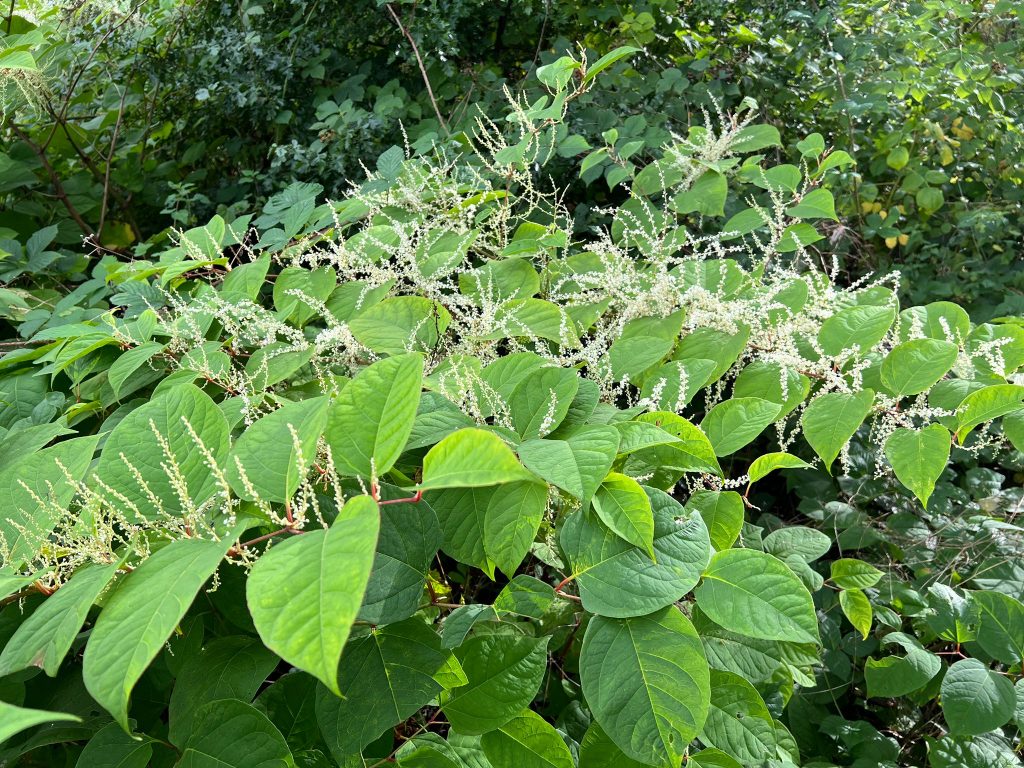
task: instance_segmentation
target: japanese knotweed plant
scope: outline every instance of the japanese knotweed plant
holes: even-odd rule
[[[316,205],[317,188],[295,184],[253,217],[191,229],[157,257],[105,268],[130,303],[99,306],[84,320],[62,324],[59,312],[29,334],[31,344],[0,359],[4,451],[0,459],[0,762],[79,759],[77,765],[286,766],[669,766],[918,765],[1017,765],[1012,744],[1019,737],[1024,608],[1011,586],[949,571],[915,604],[916,576],[894,548],[880,554],[851,539],[853,507],[803,516],[778,498],[779,474],[797,485],[866,463],[919,510],[901,525],[928,525],[928,504],[951,459],[1024,447],[1024,330],[1017,318],[977,326],[953,303],[900,308],[895,274],[843,287],[836,283],[820,230],[836,219],[827,177],[850,157],[810,141],[801,167],[766,162],[779,132],[744,115],[716,115],[677,138],[619,189],[601,230],[575,229],[568,194],[545,187],[543,170],[572,126],[570,102],[627,49],[589,65],[566,57],[537,73],[551,94],[424,156],[393,147],[343,200]],[[1014,514],[991,512],[982,524],[1017,537]],[[849,648],[858,666],[834,687],[836,657]],[[807,714],[822,718],[823,734],[807,730]]]

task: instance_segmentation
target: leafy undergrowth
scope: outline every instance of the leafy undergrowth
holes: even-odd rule
[[[606,213],[607,228],[579,233],[543,174],[567,110],[626,49],[590,65],[564,57],[537,73],[550,95],[532,104],[515,102],[500,126],[483,120],[461,154],[388,150],[345,199],[318,205],[316,186],[294,184],[254,217],[214,219],[148,260],[99,259],[70,293],[58,283],[23,287],[11,317],[20,340],[0,361],[4,450],[1,459],[0,765],[525,767],[660,766],[1017,766],[1024,695],[1024,575],[1016,477],[1024,444],[1024,387],[1016,383],[1024,352],[1020,318],[977,325],[954,303],[899,307],[897,274],[842,287],[807,248],[835,213],[828,178],[852,160],[809,137],[801,166],[770,166],[762,153],[779,144],[778,131],[741,115],[721,115],[675,139],[633,177],[630,196]],[[730,188],[746,207],[723,216]]]

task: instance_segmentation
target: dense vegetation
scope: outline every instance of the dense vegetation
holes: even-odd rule
[[[1024,11],[1013,2],[678,3],[263,0],[13,5],[0,27],[0,323],[0,766],[405,766],[409,768],[852,767],[1006,768],[1021,765],[1024,723],[1024,492],[1024,325],[1019,257],[1024,183]]]

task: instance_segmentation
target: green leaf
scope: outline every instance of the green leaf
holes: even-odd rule
[[[563,439],[528,440],[518,446],[519,458],[527,468],[546,481],[564,490],[585,504],[589,501],[611,468],[619,446],[619,432],[614,427],[605,425],[582,426]]]
[[[843,589],[865,589],[873,586],[884,576],[883,572],[865,562],[851,558],[842,558],[831,562],[831,581],[837,586]]]
[[[856,630],[861,634],[862,638],[866,640],[870,632],[873,616],[872,606],[869,600],[862,590],[855,588],[841,590],[839,594],[839,603],[844,614]]]
[[[187,511],[175,489],[175,483],[183,481],[192,506],[199,506],[217,491],[217,480],[207,465],[207,460],[192,435],[194,431],[216,463],[222,467],[229,450],[229,425],[222,412],[208,395],[192,384],[178,384],[132,411],[113,429],[105,443],[96,470],[99,481],[124,496],[110,499],[133,522],[159,518],[159,512],[174,515]],[[166,445],[170,455],[166,454],[162,444]]]
[[[81,718],[71,714],[33,709],[23,708],[0,701],[0,745],[16,734],[40,724],[55,722],[81,722]]]
[[[186,658],[177,676],[168,706],[168,738],[174,745],[183,746],[194,729],[196,712],[203,704],[223,699],[235,699],[250,702],[260,687],[281,661],[257,639],[244,636],[229,636],[214,639],[198,653]]]
[[[817,188],[807,193],[796,205],[786,209],[786,215],[802,219],[827,219],[838,221],[835,209],[835,203],[832,193],[824,188]]]
[[[701,742],[724,751],[748,765],[761,764],[776,755],[776,737],[775,724],[761,696],[751,684],[738,675],[725,671],[711,670],[710,676],[711,692],[709,712],[700,735]]]
[[[1003,593],[991,591],[979,591],[970,593],[970,603],[978,609],[977,641],[986,654],[1007,665],[1017,664],[1024,660],[1024,605],[1019,601]]]
[[[146,342],[125,352],[112,364],[107,373],[108,382],[112,389],[115,397],[120,397],[121,388],[139,368],[146,364],[156,355],[164,350],[166,345],[154,342]]]
[[[735,152],[751,152],[774,146],[781,146],[781,139],[778,129],[771,125],[763,124],[752,124],[744,127],[737,132],[730,146],[731,150]]]
[[[294,768],[293,757],[283,736],[264,714],[247,703],[232,698],[208,703],[197,711],[195,717],[195,729],[191,732],[176,768]]]
[[[575,768],[573,757],[561,735],[540,716],[527,708],[499,728],[482,735],[481,745],[493,768]]]
[[[734,491],[697,491],[690,498],[686,505],[687,509],[692,509],[698,512],[705,523],[709,533],[712,546],[717,550],[724,550],[730,548],[739,536],[744,522],[744,505],[741,495]]]
[[[788,651],[792,648],[814,648],[810,645],[797,646],[776,641],[753,638],[728,631],[714,623],[701,610],[696,609],[693,614],[694,626],[700,636],[711,668],[732,672],[757,685],[785,676],[788,663],[792,664]],[[811,657],[817,664],[817,655],[812,649]]]
[[[638,482],[627,476],[612,472],[605,479],[594,495],[593,508],[597,515],[611,531],[626,541],[647,553],[652,560],[656,559],[653,547],[654,523],[650,500]]]
[[[480,735],[506,724],[529,705],[538,692],[547,663],[547,651],[548,637],[537,638],[505,634],[490,634],[470,637],[455,652],[468,679],[467,684],[441,694],[441,706],[453,728],[465,735]]]
[[[417,503],[391,503],[380,506],[381,523],[374,561],[358,619],[371,624],[389,624],[410,617],[418,610],[431,564],[443,540],[440,524],[433,509],[424,499]],[[383,484],[380,489],[382,499],[387,501],[408,497],[408,492]]]
[[[540,82],[557,91],[563,90],[571,79],[573,74],[583,66],[577,61],[568,56],[563,56],[550,64],[538,67],[535,74]]]
[[[734,398],[718,403],[707,413],[700,426],[710,442],[716,455],[720,457],[732,454],[750,443],[769,425],[776,419],[781,409],[780,405],[760,398],[748,397],[746,398]]]
[[[55,677],[61,664],[86,620],[88,611],[115,574],[120,564],[116,563],[108,566],[90,565],[78,570],[69,581],[39,606],[21,623],[0,654],[0,678],[31,666],[41,667],[49,677]]]
[[[552,586],[534,577],[524,574],[518,574],[506,585],[495,599],[493,605],[494,610],[499,613],[506,613],[541,620],[553,602],[555,594]]]
[[[887,439],[884,448],[885,455],[897,477],[904,486],[913,492],[925,507],[949,460],[951,445],[951,436],[947,429],[939,424],[932,424],[919,430],[904,428],[897,429]]]
[[[706,472],[722,477],[722,471],[710,441],[703,431],[681,416],[668,412],[653,412],[637,416],[635,422],[650,423],[658,427],[676,439],[667,445],[665,453],[658,456],[662,462],[685,471]]]
[[[513,452],[495,433],[477,428],[466,428],[452,433],[432,448],[423,459],[423,480],[418,487],[422,490],[449,488],[465,488],[482,487],[535,479],[519,462]]]
[[[849,440],[857,430],[871,411],[874,401],[874,392],[869,389],[853,393],[832,392],[817,397],[809,404],[801,419],[805,437],[810,446],[823,461],[827,471],[831,472],[831,466]]]
[[[404,721],[437,696],[444,689],[438,678],[453,661],[451,652],[441,648],[441,636],[419,618],[411,618],[402,622],[371,630],[368,635],[351,640],[345,649],[338,672],[339,686],[343,699],[320,687],[316,697],[316,719],[332,753],[341,763],[346,755],[359,752],[389,728]]]
[[[888,391],[897,397],[916,395],[928,390],[950,370],[956,361],[958,354],[958,346],[948,341],[932,339],[918,339],[897,345],[883,360],[881,370],[881,381]]]
[[[810,464],[797,457],[785,452],[776,452],[760,456],[752,462],[748,470],[749,483],[753,483],[762,479],[773,471],[781,469],[800,469],[811,468]]]
[[[483,488],[454,488],[428,494],[428,500],[438,516],[444,536],[442,548],[458,560],[481,569],[493,579],[496,566],[508,575],[513,575],[527,553],[537,533],[547,505],[547,486],[537,482],[518,482]]]
[[[886,635],[882,641],[882,645],[899,644],[906,652],[904,656],[888,656],[881,659],[868,658],[865,664],[864,673],[868,698],[895,698],[921,689],[941,671],[942,664],[938,656],[923,649],[917,640],[899,632]]]
[[[62,441],[53,446],[23,457],[0,472],[0,538],[7,548],[4,565],[15,568],[32,561],[39,550],[48,541],[61,510],[69,505],[77,492],[64,471],[76,482],[84,478],[90,465],[99,437],[95,435]],[[48,500],[51,504],[39,505],[39,499]]]
[[[698,606],[716,623],[728,630],[758,638],[815,643],[819,641],[817,620],[810,593],[788,567],[776,558],[764,553],[746,549],[731,549],[715,553],[695,593]]]
[[[83,749],[76,765],[85,768],[146,768],[150,763],[152,755],[152,746],[148,740],[140,740],[127,733],[116,723],[110,723],[96,732]]]
[[[574,371],[555,367],[543,367],[527,375],[514,390],[508,402],[511,423],[522,439],[541,438],[553,431],[564,419],[579,387],[579,379]]]
[[[579,662],[582,689],[596,721],[626,756],[648,765],[669,767],[678,765],[689,743],[699,732],[707,717],[710,701],[710,674],[700,640],[690,621],[673,605],[650,615],[625,619],[594,617],[586,629]]]
[[[1024,395],[1024,386],[1008,384],[986,386],[967,395],[956,409],[957,422],[956,433],[957,440],[962,444],[971,431],[979,425],[1020,409]]]
[[[333,462],[341,474],[365,477],[380,477],[390,470],[404,449],[414,424],[422,387],[423,357],[418,354],[409,354],[378,361],[360,372],[341,392],[330,408],[325,437],[331,449]]]
[[[621,60],[643,49],[631,46],[621,46],[614,49],[600,58],[586,69],[587,71],[583,78],[584,83],[588,82],[609,67]]]
[[[710,559],[710,544],[706,528],[700,516],[680,508],[677,502],[661,490],[647,489],[654,520],[653,548],[657,560],[653,561],[644,550],[633,546],[607,529],[590,510],[577,510],[565,520],[560,533],[560,545],[568,558],[585,610],[617,619],[647,614],[678,601],[695,586]]]
[[[85,650],[82,673],[86,688],[95,700],[109,712],[124,729],[128,730],[128,703],[132,689],[179,623],[205,582],[216,570],[231,544],[230,540],[218,541],[195,539],[179,539],[159,549],[127,576],[107,601],[92,632]]]
[[[337,669],[342,650],[363,598],[371,570],[379,528],[378,505],[369,496],[359,496],[347,501],[330,528],[312,530],[272,546],[253,566],[246,585],[247,605],[257,630],[265,645],[290,663],[318,678],[338,695]]]
[[[1014,715],[1016,699],[1013,683],[1005,676],[989,670],[982,662],[975,659],[962,659],[951,666],[943,679],[941,686],[941,702],[943,714],[952,735],[976,735],[992,731],[1008,722]]]
[[[607,735],[596,720],[592,720],[579,746],[579,764],[588,768],[643,768],[644,764],[627,757]]]
[[[329,400],[324,396],[287,404],[256,421],[244,431],[235,444],[227,461],[226,473],[232,490],[241,498],[252,501],[258,497],[265,501],[285,502],[290,500],[306,476],[299,473],[300,466],[308,472],[314,460],[318,440],[327,422]]]
[[[728,192],[728,186],[725,176],[717,171],[709,170],[700,176],[689,189],[679,193],[672,199],[672,208],[679,214],[686,214],[697,213],[702,215],[717,216],[724,215],[724,207]]]
[[[306,301],[307,297],[317,302],[325,302],[337,285],[337,278],[334,268],[324,267],[314,270],[303,267],[286,267],[275,278],[273,290],[273,299],[275,307],[283,318],[292,322],[301,329],[317,312],[316,307]]]
[[[839,356],[852,350],[856,346],[862,356],[872,349],[886,336],[896,317],[896,310],[891,306],[855,305],[839,311],[824,322],[818,334],[818,341],[823,352],[830,356]]]
[[[407,295],[389,297],[370,307],[349,322],[349,328],[359,342],[379,354],[399,356],[411,351],[427,352],[434,349],[451,322],[451,315],[445,307],[424,297]]]
[[[775,249],[780,253],[791,253],[823,239],[822,235],[810,224],[801,222],[788,226],[784,231]]]
[[[786,560],[794,556],[806,562],[813,562],[827,553],[832,545],[832,539],[827,535],[815,529],[797,525],[789,525],[776,530],[766,536],[763,541],[764,551],[782,560]]]

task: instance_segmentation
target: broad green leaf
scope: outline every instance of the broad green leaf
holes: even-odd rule
[[[437,733],[427,732],[406,741],[394,754],[395,762],[402,768],[467,768],[458,751],[449,742],[442,738]]]
[[[716,455],[720,457],[732,454],[750,443],[769,425],[777,418],[782,406],[760,398],[749,397],[745,398],[733,398],[719,403],[710,410],[701,423],[701,430],[707,435]]]
[[[670,361],[645,378],[641,392],[641,399],[651,402],[652,409],[677,412],[682,410],[705,384],[718,366],[714,360],[694,359]]]
[[[517,482],[483,488],[453,488],[427,494],[427,498],[438,517],[443,534],[443,549],[459,561],[478,567],[493,578],[495,566],[499,568],[507,575],[513,575],[527,553],[535,538],[547,505],[547,487],[541,482]]]
[[[85,685],[91,695],[124,729],[128,731],[128,704],[132,689],[179,623],[205,582],[216,570],[231,544],[230,540],[179,539],[158,550],[121,581],[117,589],[108,599],[91,634],[85,653],[82,672]]]
[[[266,501],[285,502],[292,498],[305,476],[299,472],[300,467],[307,471],[311,468],[316,451],[317,442],[327,422],[328,398],[318,397],[287,404],[256,421],[244,431],[233,447],[227,459],[226,473],[232,490],[241,498],[252,501],[258,497]]]
[[[874,400],[874,392],[870,389],[852,393],[831,392],[817,397],[809,404],[801,419],[805,438],[817,455],[823,460],[826,470],[830,472],[832,464],[871,411]]]
[[[153,342],[146,342],[123,353],[111,366],[108,370],[108,381],[116,398],[120,396],[121,387],[135,374],[138,369],[145,365],[165,348],[164,344]]]
[[[564,419],[579,387],[579,379],[574,371],[555,367],[544,367],[531,373],[516,387],[508,401],[509,413],[514,427],[522,439],[541,438],[553,431]]]
[[[686,505],[687,509],[692,509],[698,512],[705,523],[709,533],[712,546],[717,550],[728,549],[734,544],[740,533],[744,522],[744,506],[742,497],[736,491],[698,491],[692,495]]]
[[[378,354],[401,356],[408,352],[428,352],[436,348],[441,337],[446,331],[452,319],[448,310],[441,304],[420,296],[403,295],[389,297],[370,307],[349,322],[349,327],[357,340]]]
[[[830,356],[838,356],[857,347],[862,356],[873,348],[886,336],[896,317],[896,310],[891,306],[856,305],[841,310],[824,322],[818,334],[818,341],[823,352]]]
[[[698,606],[715,622],[726,629],[753,637],[798,642],[818,642],[818,624],[810,594],[789,568],[775,557],[755,550],[731,549],[715,553],[695,593]]]
[[[757,685],[785,676],[788,659],[786,648],[793,647],[778,641],[754,638],[728,631],[714,623],[700,610],[696,609],[693,614],[693,623],[702,641],[710,667],[732,672]],[[817,664],[817,652],[811,654]]]
[[[342,650],[363,599],[370,574],[379,530],[379,508],[368,495],[348,500],[329,529],[310,530],[271,547],[253,566],[246,585],[246,601],[255,626],[265,645],[290,663],[318,678],[338,695],[337,669]]]
[[[977,426],[1020,409],[1024,398],[1024,386],[1008,384],[987,386],[967,395],[956,409],[957,422],[956,433],[957,440],[962,444],[970,432]]]
[[[573,757],[561,735],[539,715],[528,709],[524,710],[499,728],[482,735],[481,745],[493,768],[575,768]]]
[[[842,558],[832,562],[830,567],[831,571],[831,581],[837,586],[844,589],[865,589],[873,586],[884,576],[883,572],[865,562],[851,558]]]
[[[150,763],[153,749],[149,740],[140,740],[127,733],[117,723],[110,723],[96,732],[83,749],[76,765],[82,768],[146,768]]]
[[[999,592],[989,591],[970,592],[970,603],[978,608],[977,642],[988,655],[1007,665],[1019,664],[1024,658],[1024,606],[1020,601]]]
[[[579,764],[590,768],[643,768],[644,764],[627,757],[607,735],[596,720],[592,720],[579,746]]]
[[[947,429],[939,424],[932,424],[919,430],[904,428],[897,429],[887,439],[884,448],[885,455],[897,477],[903,485],[913,492],[925,507],[949,460],[951,445],[951,436]]]
[[[760,456],[752,462],[748,470],[749,483],[753,483],[759,481],[772,472],[781,469],[802,469],[812,467],[808,463],[797,457],[785,452],[776,452]]]
[[[585,504],[589,501],[611,468],[619,446],[619,432],[615,427],[604,425],[583,426],[562,439],[527,440],[518,446],[519,456],[526,468],[553,485],[567,492]]]
[[[629,543],[647,553],[652,560],[657,560],[653,549],[654,523],[650,500],[638,482],[628,476],[617,473],[610,473],[604,480],[594,496],[592,506],[597,515],[611,531]]]
[[[291,266],[282,270],[274,280],[273,295],[274,305],[283,319],[291,321],[300,328],[308,322],[317,312],[315,304],[310,304],[309,299],[319,303],[326,301],[337,285],[337,278],[334,268],[324,267],[315,270]]]
[[[855,588],[841,590],[839,594],[839,603],[844,614],[856,630],[861,634],[862,638],[866,640],[870,632],[873,616],[873,611],[870,601],[862,590]]]
[[[615,619],[598,616],[591,619],[584,636],[579,663],[582,690],[596,721],[627,757],[651,766],[677,766],[690,741],[699,733],[707,717],[710,700],[710,674],[700,640],[690,621],[673,605],[650,615],[625,619]]]
[[[774,146],[781,146],[781,139],[778,129],[771,125],[763,124],[752,124],[741,128],[736,134],[730,146],[731,150],[737,152],[751,152]]]
[[[232,698],[208,703],[197,711],[194,718],[195,726],[184,747],[177,768],[293,768],[295,764],[290,750],[282,734],[264,714],[247,703]]]
[[[742,764],[726,753],[718,749],[712,748],[708,748],[691,754],[687,764],[688,768],[743,768]]]
[[[653,514],[655,562],[641,549],[631,545],[607,529],[591,510],[577,510],[565,520],[560,533],[560,544],[568,559],[585,609],[596,614],[617,618],[645,615],[679,600],[694,587],[710,559],[710,545],[706,528],[699,515],[686,511],[665,492],[647,488]]]
[[[425,581],[436,553],[441,546],[443,537],[440,524],[434,511],[425,499],[417,503],[391,503],[380,506],[380,530],[372,569],[358,619],[371,624],[389,624],[410,617],[418,610],[423,594]],[[380,490],[382,499],[386,501],[408,497],[408,492],[388,485],[381,485]]]
[[[548,637],[537,638],[506,634],[489,634],[470,637],[455,652],[468,679],[467,684],[441,694],[441,706],[453,728],[465,735],[479,735],[503,726],[529,705],[538,692],[546,668]]]
[[[992,731],[1008,722],[1014,715],[1016,700],[1013,684],[1008,677],[988,669],[981,661],[974,659],[962,659],[951,666],[944,677],[941,686],[941,703],[944,716],[951,733],[955,735],[976,735]]]
[[[417,488],[424,490],[447,488],[475,488],[527,480],[535,480],[534,476],[521,465],[513,452],[496,433],[477,428],[466,428],[453,433],[434,446],[423,459],[423,480]]]
[[[600,58],[587,68],[586,73],[583,78],[583,82],[588,82],[609,67],[621,60],[633,54],[642,50],[642,49],[632,46],[621,46],[614,49]]]
[[[881,645],[899,644],[905,652],[904,656],[887,656],[881,659],[868,658],[865,663],[864,674],[868,698],[895,698],[918,690],[923,687],[941,671],[942,665],[939,657],[923,649],[917,640],[905,634],[897,632],[885,636]]]
[[[832,193],[824,188],[818,188],[809,192],[795,205],[786,210],[787,215],[802,219],[827,219],[838,221],[835,210],[835,203]]]
[[[949,301],[936,301],[923,306],[910,307],[900,312],[900,338],[905,341],[910,339],[914,334],[922,334],[929,338],[961,343],[968,337],[971,329],[971,322],[968,313],[961,306]]]
[[[780,253],[791,253],[823,239],[822,235],[811,225],[804,222],[789,225],[784,231],[775,249]]]
[[[576,71],[581,69],[581,63],[568,56],[562,56],[553,62],[537,68],[535,75],[540,82],[552,89],[558,91],[564,90]]]
[[[198,653],[185,659],[177,676],[168,706],[168,739],[179,747],[184,745],[194,728],[196,711],[208,702],[226,699],[235,699],[250,702],[264,682],[279,664],[278,656],[265,648],[258,639],[246,636],[229,636],[214,639]]]
[[[543,617],[553,602],[555,594],[552,586],[532,576],[524,574],[519,574],[508,583],[494,600],[493,607],[496,612],[523,616],[539,620]]]
[[[73,499],[76,493],[75,487],[68,480],[68,474],[76,482],[81,481],[88,471],[99,437],[94,435],[62,441],[53,446],[23,457],[0,472],[0,536],[6,547],[4,565],[17,569],[31,560],[48,539],[61,513]],[[39,505],[39,499],[49,503]]]
[[[18,707],[0,700],[0,745],[16,734],[40,724],[55,722],[80,722],[81,718],[71,714]]]
[[[78,570],[69,581],[33,611],[25,620],[6,644],[0,657],[0,677],[33,666],[41,667],[49,677],[55,677],[61,664],[86,620],[88,611],[115,574],[120,564],[116,563],[108,566],[90,565]]]
[[[634,421],[651,423],[679,440],[666,445],[664,453],[658,455],[659,462],[684,471],[705,472],[722,476],[722,471],[717,460],[714,449],[704,432],[683,417],[669,412],[651,412],[637,417]]]
[[[701,215],[718,216],[725,215],[724,206],[728,192],[728,186],[725,176],[717,171],[709,170],[696,179],[690,188],[676,195],[672,201],[672,207],[678,214],[686,214],[697,213]]]
[[[927,738],[929,764],[931,768],[1019,768],[1020,761],[1008,741],[994,734],[972,737],[959,737],[946,735],[939,739]]]
[[[832,538],[815,529],[797,525],[789,525],[776,530],[767,535],[763,541],[764,551],[782,560],[795,556],[806,562],[813,562],[827,553],[832,545]]]
[[[776,755],[776,734],[774,721],[761,696],[751,684],[738,675],[725,671],[711,670],[710,677],[711,691],[709,712],[700,735],[702,742],[725,752],[750,765],[760,764]]]
[[[329,410],[325,437],[331,449],[334,464],[341,474],[365,477],[380,477],[390,470],[404,449],[415,420],[422,384],[423,357],[418,354],[408,354],[379,361],[360,372],[341,392]]]
[[[316,695],[316,718],[331,752],[340,761],[347,755],[359,752],[389,728],[405,720],[436,697],[443,689],[439,677],[453,660],[451,652],[441,648],[441,639],[435,630],[417,617],[372,630],[367,635],[351,640],[345,649],[338,672],[339,687],[342,699],[321,686]]]
[[[892,349],[882,362],[881,373],[881,381],[888,391],[897,397],[916,395],[929,389],[942,378],[953,367],[958,355],[958,346],[948,341],[932,339],[915,339],[898,345]]]
[[[174,488],[183,480],[192,506],[199,506],[217,491],[217,480],[207,465],[207,458],[197,444],[193,432],[216,463],[223,467],[229,450],[229,425],[222,412],[208,395],[192,384],[178,384],[128,414],[111,432],[102,450],[96,472],[99,482],[97,489],[102,492],[103,485],[115,489],[119,496],[109,500],[122,510],[129,520],[159,519],[160,511],[173,516],[188,511]]]

